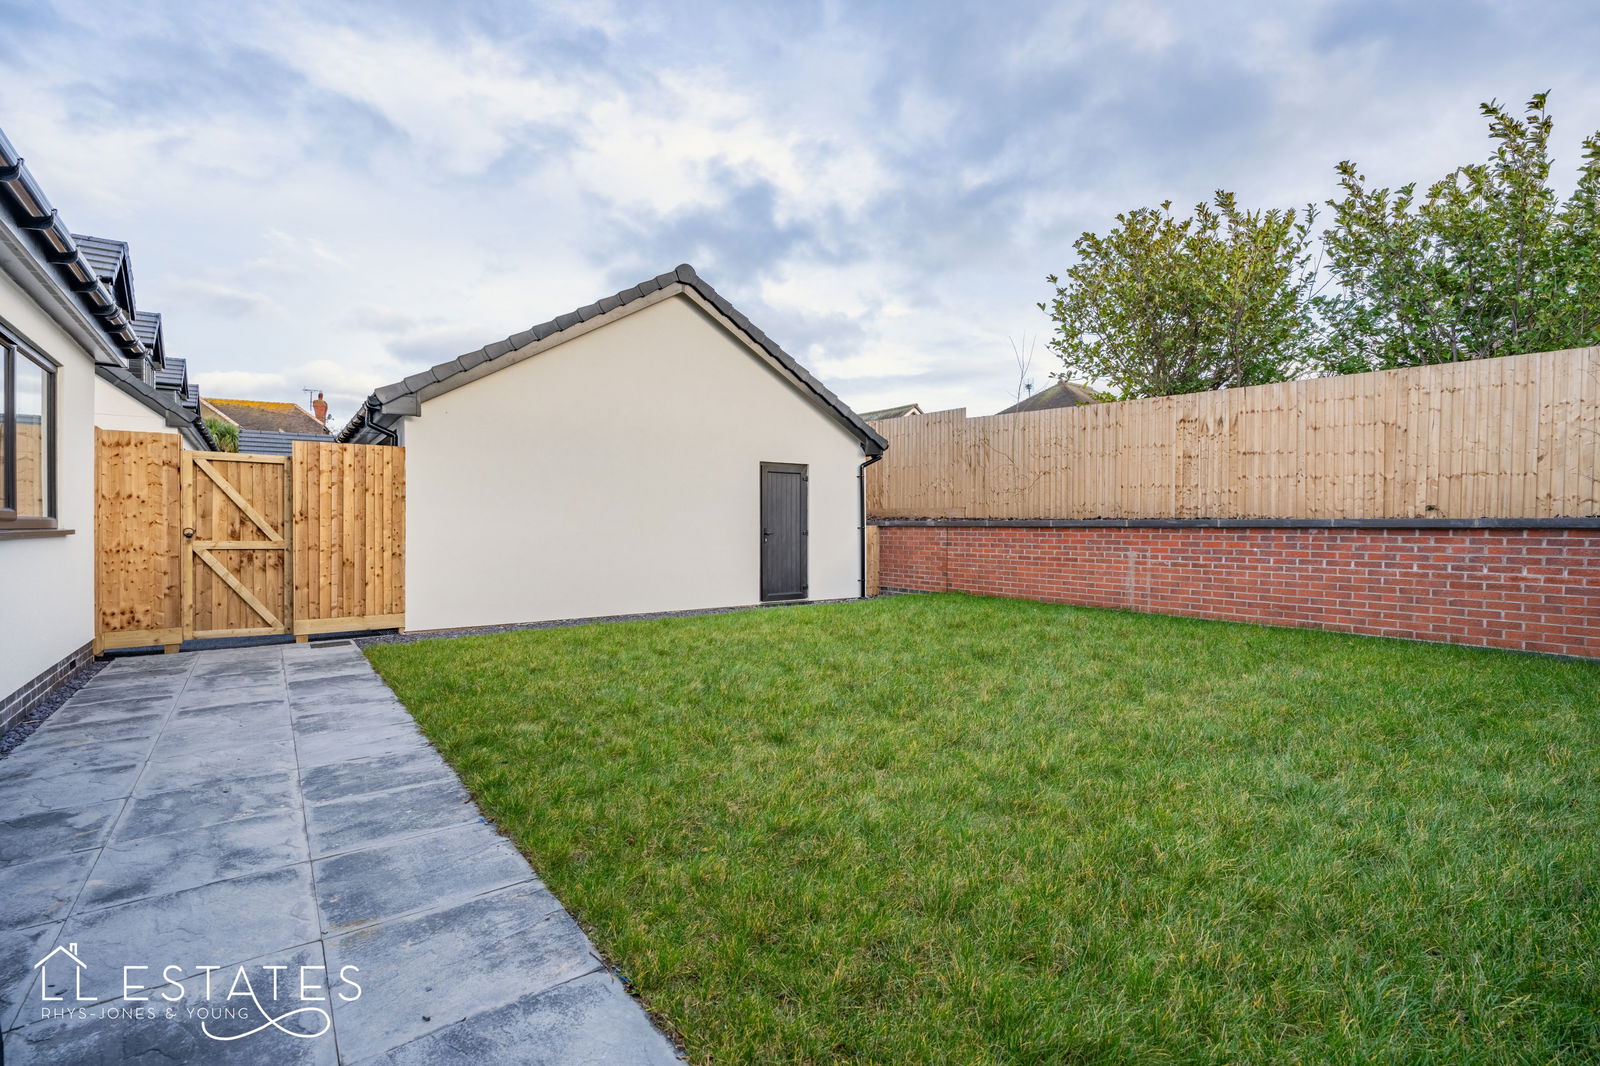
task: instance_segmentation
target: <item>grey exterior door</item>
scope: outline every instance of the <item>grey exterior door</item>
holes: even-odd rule
[[[761,533],[761,600],[804,600],[808,594],[807,544],[807,466],[799,464],[761,463],[760,513]]]

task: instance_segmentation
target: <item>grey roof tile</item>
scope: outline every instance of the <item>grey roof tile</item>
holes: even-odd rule
[[[168,358],[164,366],[156,369],[155,374],[155,382],[157,386],[172,389],[179,389],[187,385],[186,360],[182,358]]]
[[[154,312],[142,311],[133,316],[133,328],[140,341],[145,344],[147,348],[154,348],[161,330],[161,314]]]
[[[107,281],[114,279],[126,256],[128,245],[124,242],[78,234],[72,234],[73,239],[85,259],[95,271],[97,276]]]
[[[372,394],[381,404],[385,403],[409,394],[414,390],[409,386],[410,378],[404,381],[380,387]]]
[[[878,454],[887,446],[886,441],[843,402],[700,277],[689,264],[681,264],[673,271],[656,277],[490,345],[483,348],[484,359],[491,359],[615,310],[655,292],[679,283],[689,286],[818,397],[848,424],[872,454]],[[454,371],[451,363],[441,364],[432,371],[412,375],[399,383],[379,388],[374,394],[379,409],[363,408],[339,431],[338,440],[351,440],[364,425],[390,426],[397,416],[391,415],[384,422],[381,406],[475,366],[470,354],[456,359]]]
[[[1095,404],[1103,401],[1104,396],[1085,386],[1071,382],[1059,381],[998,412],[999,415]]]
[[[292,443],[297,440],[328,442],[331,438],[326,435],[303,433],[289,433],[264,430],[252,430],[240,429],[239,434],[238,449],[239,453],[278,455],[288,456],[292,454]]]

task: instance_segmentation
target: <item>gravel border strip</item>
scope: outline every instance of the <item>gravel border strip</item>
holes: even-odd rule
[[[108,665],[107,661],[91,659],[87,664],[70,677],[55,687],[20,719],[0,735],[0,760],[9,755],[74,694],[83,687],[102,669]]]
[[[390,633],[348,638],[361,647],[384,644],[404,644],[422,641],[497,634],[527,630],[537,630],[671,618],[684,618],[762,610],[782,609],[810,606],[866,602],[855,597],[825,600],[790,601],[730,607],[591,617],[459,629],[424,631],[409,633]]]

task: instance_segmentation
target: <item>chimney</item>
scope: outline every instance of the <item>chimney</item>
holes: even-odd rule
[[[326,425],[328,417],[328,406],[325,400],[322,392],[318,392],[316,397],[312,404],[313,411],[315,416],[320,423]]]

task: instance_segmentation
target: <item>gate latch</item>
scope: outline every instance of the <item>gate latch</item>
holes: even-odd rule
[[[184,537],[190,539],[194,538],[196,531],[193,527],[185,527],[182,531]]]

